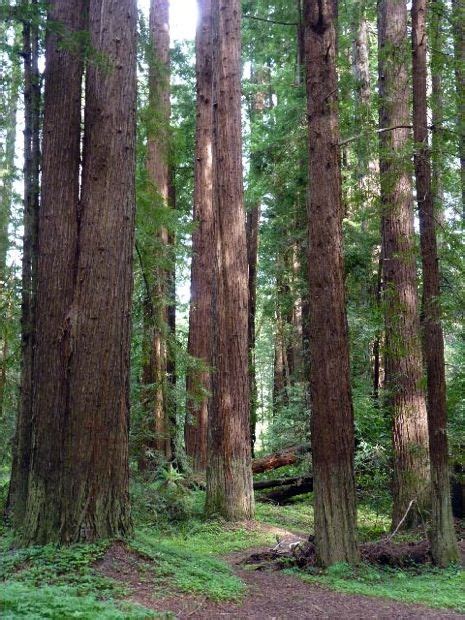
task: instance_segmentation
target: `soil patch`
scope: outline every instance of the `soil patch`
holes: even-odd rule
[[[175,595],[167,594],[162,576],[157,576],[155,563],[121,544],[114,544],[95,567],[100,573],[123,583],[130,591],[127,601],[138,603],[155,611],[164,612],[180,620],[191,618],[197,620],[217,620],[227,618],[238,620],[298,620],[310,618],[381,619],[400,619],[409,618],[428,619],[465,618],[465,615],[413,605],[407,605],[386,599],[344,594],[306,583],[295,577],[271,570],[253,570],[244,568],[244,564],[250,564],[250,558],[256,556],[263,564],[263,557],[272,560],[281,549],[271,550],[257,549],[252,555],[250,550],[229,555],[226,559],[236,573],[247,585],[247,595],[243,600],[235,602],[215,603],[204,597],[181,594]],[[271,560],[266,568],[277,568]],[[297,537],[288,532],[291,541]]]

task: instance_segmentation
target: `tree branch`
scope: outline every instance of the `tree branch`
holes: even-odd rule
[[[375,133],[381,134],[390,131],[397,129],[412,129],[413,125],[396,125],[392,126],[375,130]],[[339,142],[339,146],[342,146],[357,140],[364,136],[364,132],[359,134],[348,138]]]
[[[244,14],[243,17],[249,19],[263,22],[278,25],[290,26],[294,26],[296,27],[299,25],[298,22],[288,22],[268,19],[246,14]]]

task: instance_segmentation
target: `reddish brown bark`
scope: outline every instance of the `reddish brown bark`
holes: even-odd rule
[[[194,471],[205,471],[207,463],[207,438],[208,404],[211,387],[210,378],[212,335],[211,313],[213,268],[215,256],[212,197],[212,87],[211,0],[198,0],[199,20],[196,39],[196,64],[197,86],[196,121],[195,181],[194,194],[194,222],[196,226],[192,241],[191,294],[188,353],[199,360],[202,366],[198,369],[191,369],[187,375],[188,407],[184,433],[186,453],[191,458]]]
[[[397,526],[406,513],[411,501],[415,499],[416,505],[404,521],[405,528],[414,525],[419,517],[419,511],[427,507],[429,496],[428,435],[425,398],[422,382],[423,376],[415,257],[412,192],[409,155],[409,90],[407,64],[407,5],[397,0],[382,0],[379,5],[379,60],[380,128],[393,127],[397,128],[380,133],[380,154],[384,298],[385,318],[385,363],[387,400],[392,422],[394,457],[393,503],[393,527]]]
[[[459,554],[452,516],[448,456],[446,389],[444,351],[444,341],[439,307],[440,279],[436,233],[435,212],[431,184],[431,163],[428,143],[427,62],[427,45],[426,22],[427,0],[413,0],[412,7],[413,96],[413,124],[415,144],[415,163],[416,185],[420,224],[420,235],[423,271],[423,323],[424,351],[427,371],[428,399],[428,420],[431,473],[432,524],[430,534],[432,556],[435,563],[441,567],[459,561]]]
[[[39,30],[33,19],[37,19],[37,2],[31,2],[31,21],[24,21],[23,28],[24,85],[24,109],[25,119],[24,142],[24,229],[22,263],[21,318],[21,394],[13,448],[13,458],[8,503],[8,509],[12,511],[14,525],[19,528],[23,520],[28,490],[28,474],[30,462],[32,426],[33,369],[35,350],[36,292],[39,197],[40,141],[40,113],[41,99],[39,63]],[[23,2],[24,7],[29,3]]]
[[[37,347],[34,362],[33,443],[23,541],[36,543],[85,541],[123,535],[130,531],[128,488],[129,346],[134,218],[136,54],[136,6],[133,0],[111,0],[103,5],[100,0],[90,0],[88,28],[92,47],[107,60],[108,65],[90,64],[87,72],[84,152],[81,197],[78,210],[81,76],[81,59],[57,45],[55,35],[50,34],[47,57],[44,133],[44,164],[42,180],[42,205],[39,246],[37,321]],[[85,8],[78,3],[61,0],[54,4],[52,16],[73,31],[81,28]]]
[[[254,474],[261,473],[275,469],[298,462],[304,455],[310,451],[310,445],[304,445],[300,446],[296,446],[259,458],[252,460],[252,470]]]
[[[309,253],[308,258],[310,329],[310,374],[312,413],[312,437],[315,503],[315,541],[319,562],[325,566],[338,562],[357,562],[355,487],[353,466],[354,448],[354,426],[350,383],[349,348],[345,308],[344,278],[343,274],[341,185],[339,163],[338,90],[336,68],[336,17],[334,3],[330,0],[316,3],[310,0],[304,0],[306,76],[309,131]]]
[[[60,37],[51,30],[47,36],[46,49],[40,226],[38,243],[40,248],[37,266],[37,288],[35,348],[33,372],[29,376],[23,371],[22,383],[33,380],[35,385],[34,402],[25,408],[25,419],[31,419],[31,406],[34,419],[33,448],[30,443],[31,428],[18,434],[18,454],[26,454],[19,476],[26,488],[22,499],[14,508],[18,525],[25,516],[27,537],[35,538],[37,527],[42,527],[41,539],[46,540],[50,531],[58,529],[58,489],[62,465],[61,452],[62,427],[67,409],[67,354],[64,333],[66,318],[73,298],[75,258],[77,251],[80,131],[82,59],[59,46]],[[50,6],[49,21],[62,23],[67,31],[74,32],[83,28],[83,4],[64,0],[58,0]],[[38,526],[38,515],[49,509],[54,518]],[[26,484],[31,467],[29,490]],[[26,445],[21,447],[22,437]],[[32,386],[29,394],[32,400]]]
[[[241,127],[241,46],[240,35],[241,13],[240,0],[212,0],[213,62],[213,205],[215,221],[215,245],[216,255],[213,290],[213,326],[214,334],[213,349],[212,402],[209,415],[208,456],[206,510],[209,514],[217,513],[230,520],[247,519],[253,517],[254,507],[252,481],[249,418],[248,346],[248,288],[245,219],[243,200]]]

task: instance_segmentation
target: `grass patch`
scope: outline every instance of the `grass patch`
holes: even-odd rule
[[[406,603],[422,604],[432,608],[443,608],[465,613],[465,571],[457,566],[447,569],[424,568],[417,570],[399,570],[379,569],[365,565],[355,568],[343,564],[333,566],[321,575],[314,575],[296,570],[286,571],[309,583],[326,586],[332,589],[345,593],[387,598]]]
[[[177,537],[161,540],[155,531],[142,530],[137,532],[130,544],[132,549],[152,559],[155,564],[156,575],[161,579],[166,588],[166,593],[175,590],[187,593],[202,594],[213,600],[238,600],[245,592],[245,586],[242,581],[235,576],[230,568],[222,561],[213,557],[213,552],[208,554],[199,550],[198,544],[180,546]]]
[[[174,616],[165,614],[158,614],[134,605],[116,604],[112,601],[102,601],[91,595],[83,596],[77,593],[76,589],[64,586],[44,586],[39,588],[25,583],[14,582],[2,584],[0,598],[1,616],[3,620],[24,619],[32,620],[41,619],[63,620],[69,618],[77,618],[85,620],[136,620],[152,618],[167,619]]]
[[[50,618],[58,620],[65,618],[82,618],[92,620],[96,618],[108,618],[136,620],[140,618],[166,618],[136,605],[125,604],[120,599],[126,592],[125,588],[115,581],[102,576],[94,570],[93,565],[107,550],[109,541],[93,545],[78,544],[67,547],[51,545],[13,550],[8,549],[9,537],[3,537],[0,546],[0,604],[2,618]]]

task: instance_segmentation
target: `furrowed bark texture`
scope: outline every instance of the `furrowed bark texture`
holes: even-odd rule
[[[134,225],[134,195],[136,6],[133,0],[106,1],[90,0],[88,26],[92,46],[107,62],[90,64],[87,71],[84,152],[81,199],[78,206],[79,176],[79,133],[81,82],[81,63],[77,57],[59,49],[52,35],[49,42],[44,127],[43,209],[40,230],[38,297],[38,342],[34,370],[34,425],[33,448],[23,539],[35,543],[88,541],[127,534],[130,530],[128,490],[128,387],[132,248]],[[78,3],[60,0],[54,6],[61,21],[71,30],[81,29],[84,6]],[[63,90],[63,79],[70,80]]]
[[[423,332],[428,391],[428,420],[431,473],[432,524],[430,533],[431,549],[434,562],[441,567],[459,561],[459,555],[452,514],[448,457],[446,389],[444,351],[444,342],[439,303],[440,289],[440,278],[436,234],[435,212],[431,184],[431,163],[428,143],[427,94],[427,43],[426,24],[427,0],[413,0],[412,9],[413,101],[413,122],[415,146],[415,165],[417,198],[419,210],[420,232],[423,273]]]
[[[241,125],[241,86],[240,37],[241,9],[239,0],[212,0],[213,56],[213,197],[216,255],[213,291],[213,327],[214,331],[212,389],[212,400],[209,419],[206,512],[210,514],[217,513],[229,520],[249,519],[253,516],[254,506],[251,461],[249,417],[248,352],[248,285],[245,217],[243,205]]]
[[[197,86],[196,121],[195,181],[194,194],[194,222],[196,226],[193,235],[192,245],[193,251],[191,273],[191,300],[189,320],[189,334],[188,351],[190,355],[200,360],[204,366],[198,370],[191,369],[187,376],[188,407],[185,428],[185,446],[187,455],[191,458],[194,471],[205,471],[207,463],[207,431],[209,394],[211,390],[210,377],[212,329],[211,315],[213,267],[215,258],[212,195],[212,85],[211,0],[198,0],[199,22],[196,38],[196,64]]]
[[[350,384],[349,353],[343,274],[341,193],[338,144],[339,140],[336,59],[336,17],[333,2],[326,0],[316,3],[310,0],[305,0],[304,7],[306,72],[309,132],[309,173],[310,195],[308,216],[309,226],[309,254],[308,258],[310,327],[310,375],[312,411],[312,441],[315,499],[315,540],[319,562],[325,566],[340,562],[357,563],[355,487],[353,466],[354,448],[353,414]]]
[[[11,511],[13,523],[16,527],[20,526],[23,518],[28,488],[28,475],[31,449],[33,382],[32,378],[35,350],[36,297],[39,201],[40,139],[40,108],[41,100],[39,63],[39,33],[37,25],[25,20],[23,28],[24,86],[24,190],[23,241],[21,291],[21,371],[20,398],[13,449],[13,458],[7,511]],[[32,2],[30,8],[34,14],[37,9],[37,2]]]
[[[385,324],[385,347],[387,400],[392,420],[394,459],[393,504],[393,527],[396,527],[405,514],[411,501],[415,500],[416,504],[404,520],[404,527],[414,526],[419,518],[419,511],[428,506],[429,490],[428,435],[425,398],[422,382],[423,376],[415,257],[412,195],[408,129],[404,128],[410,124],[409,103],[407,28],[407,4],[398,0],[381,0],[378,13],[380,117],[380,128],[399,126],[403,127],[380,133],[380,158]]]

